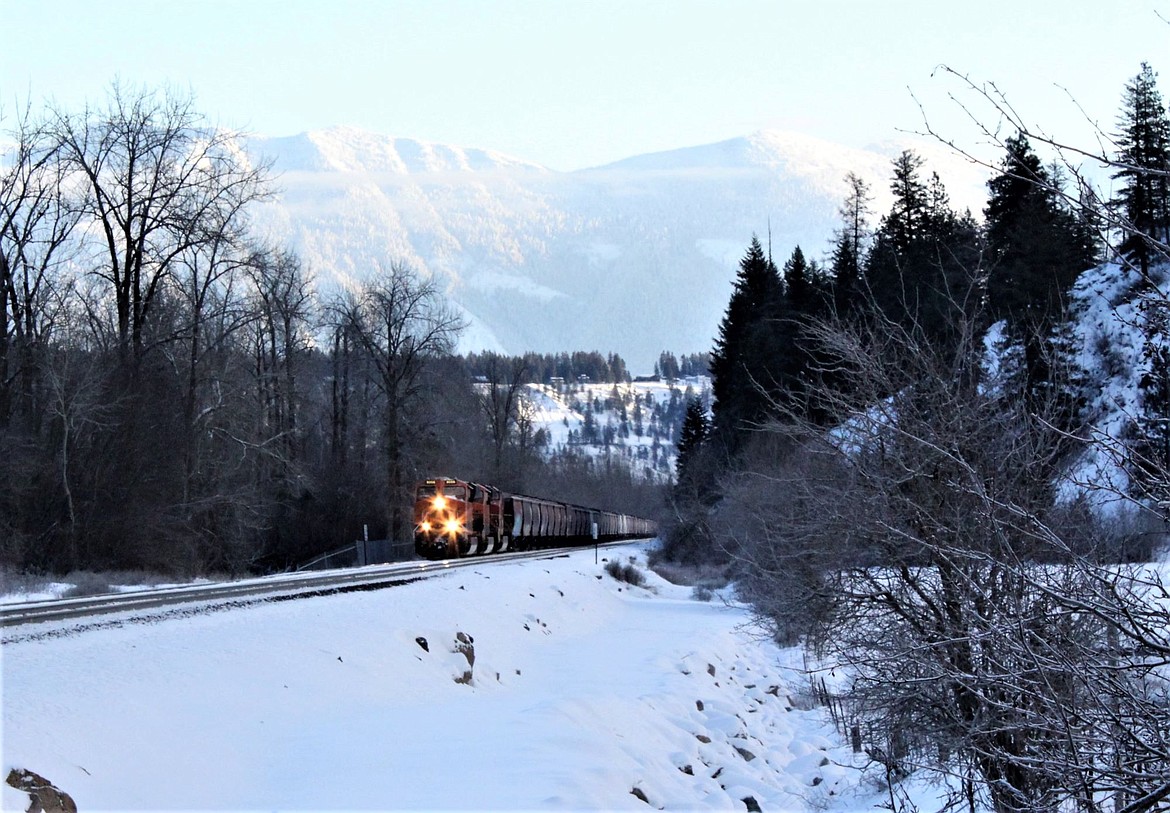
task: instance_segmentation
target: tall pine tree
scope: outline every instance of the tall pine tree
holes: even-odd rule
[[[991,318],[1006,320],[1008,338],[1024,346],[1022,390],[1031,408],[1038,408],[1042,398],[1052,395],[1051,388],[1063,384],[1054,377],[1053,361],[1066,368],[1069,363],[1057,360],[1053,333],[1066,317],[1067,293],[1081,272],[1093,265],[1095,252],[1091,234],[1074,214],[1062,205],[1062,193],[1055,180],[1033,151],[1025,135],[1008,139],[1000,173],[989,181],[989,201],[985,211],[988,266],[987,297]],[[1071,403],[1061,410],[1065,419],[1072,419]]]
[[[960,333],[960,320],[973,318],[978,305],[981,241],[980,230],[970,215],[960,216],[951,210],[945,189],[936,174],[927,182],[920,177],[924,161],[911,151],[904,151],[894,162],[890,189],[895,197],[890,212],[882,219],[866,262],[864,286],[869,302],[885,318],[948,352]]]
[[[784,338],[782,334],[786,308],[783,285],[778,271],[755,236],[741,262],[733,293],[722,321],[710,365],[712,380],[714,430],[726,450],[733,455],[741,448],[748,432],[766,418],[771,394],[775,392],[784,353]]]
[[[701,400],[696,397],[688,399],[677,445],[676,476],[679,487],[684,487],[696,479],[695,462],[709,434],[710,424]]]
[[[1126,85],[1119,124],[1117,164],[1121,167],[1112,177],[1121,181],[1120,189],[1112,202],[1122,215],[1123,231],[1121,253],[1138,267],[1143,279],[1147,279],[1150,265],[1157,253],[1164,252],[1170,233],[1170,136],[1170,121],[1161,95],[1156,86],[1156,73],[1143,61],[1139,74]]]
[[[869,205],[872,201],[868,184],[854,173],[848,173],[845,180],[849,188],[848,194],[838,213],[843,224],[836,234],[831,259],[830,272],[833,282],[833,300],[837,313],[843,317],[851,315],[859,304],[862,270],[869,234],[868,218],[870,214]]]
[[[796,317],[811,315],[816,306],[815,280],[813,276],[813,271],[798,244],[794,249],[790,257],[786,262],[783,269],[783,277],[787,302]]]

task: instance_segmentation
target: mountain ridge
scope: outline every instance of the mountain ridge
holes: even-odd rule
[[[660,351],[691,352],[710,348],[730,292],[738,262],[753,234],[770,234],[778,263],[798,244],[812,259],[826,255],[847,188],[843,177],[851,171],[871,184],[874,223],[888,208],[891,161],[909,143],[899,139],[864,150],[784,131],[764,130],[734,139],[631,157],[600,166],[564,172],[490,149],[460,147],[339,127],[276,138],[251,137],[249,150],[272,158],[282,192],[262,207],[257,220],[265,234],[296,249],[316,274],[323,290],[352,286],[376,270],[403,261],[436,280],[471,326],[460,343],[461,350],[491,349],[503,352],[589,350],[620,353],[636,372],[649,371]],[[935,144],[921,142],[913,148],[927,159],[926,172],[938,171],[957,207],[980,209],[986,173]]]

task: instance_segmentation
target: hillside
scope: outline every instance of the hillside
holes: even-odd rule
[[[852,171],[871,183],[875,218],[888,208],[890,161],[910,142],[890,142],[862,151],[799,135],[767,131],[728,141],[635,157],[593,169],[562,174],[502,153],[377,135],[350,128],[338,128],[285,138],[253,138],[249,150],[273,159],[281,194],[256,215],[261,231],[294,247],[317,275],[319,285],[327,291],[400,260],[436,277],[470,322],[461,349],[509,352],[593,349],[621,354],[635,372],[649,372],[660,351],[691,352],[708,350],[727,301],[738,261],[754,233],[767,238],[781,261],[799,243],[810,258],[826,253],[846,190],[843,176]],[[982,207],[984,172],[931,143],[913,144],[946,182],[957,207]]]
[[[675,445],[688,398],[699,397],[709,408],[711,396],[709,379],[703,375],[671,381],[639,381],[621,384],[586,383],[529,385],[524,392],[533,424],[547,434],[547,454],[577,453],[596,458],[609,458],[626,466],[641,480],[666,483],[674,477],[677,452]]]
[[[1118,496],[1130,489],[1128,476],[1119,462],[1126,437],[1141,409],[1140,381],[1148,366],[1142,357],[1143,335],[1149,310],[1140,304],[1138,272],[1113,263],[1106,263],[1081,275],[1072,291],[1071,308],[1076,363],[1083,369],[1086,382],[1085,399],[1086,437],[1091,441],[1072,463],[1068,478],[1061,489],[1066,497],[1088,494],[1099,511],[1112,512],[1124,509],[1129,503]],[[1151,269],[1151,281],[1156,289],[1164,290],[1170,275],[1170,267],[1163,265]]]

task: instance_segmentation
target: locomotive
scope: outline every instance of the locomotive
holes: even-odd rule
[[[452,478],[438,477],[418,483],[414,508],[415,548],[417,555],[434,560],[538,548],[571,546],[655,536],[657,524],[651,520],[523,495],[504,492],[494,487]]]

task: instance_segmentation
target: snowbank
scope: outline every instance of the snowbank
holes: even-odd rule
[[[539,560],[484,566],[393,589],[284,602],[52,638],[10,640],[3,645],[3,771],[22,766],[43,775],[75,799],[81,810],[182,809],[219,810],[290,809],[747,809],[749,796],[764,811],[833,807],[871,808],[871,801],[857,795],[855,760],[819,711],[795,710],[788,698],[803,689],[800,677],[782,666],[798,657],[754,636],[743,607],[691,600],[691,588],[675,587],[648,573],[648,588],[633,588],[608,577],[590,549]],[[24,809],[25,795],[5,787],[4,809]],[[640,546],[607,555],[644,555]]]

